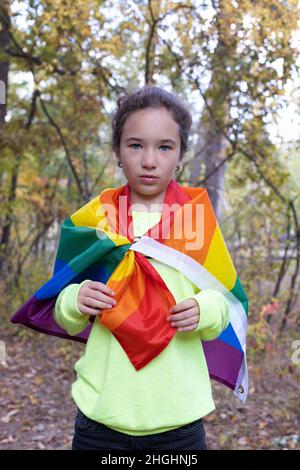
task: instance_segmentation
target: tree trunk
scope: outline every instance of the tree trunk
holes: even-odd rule
[[[202,167],[205,178],[204,185],[207,189],[218,221],[220,221],[222,214],[224,181],[225,177],[225,168],[226,164],[221,164],[226,157],[227,150],[229,143],[226,137],[228,130],[228,123],[230,123],[230,107],[231,95],[234,84],[232,77],[232,69],[236,58],[237,38],[230,34],[230,25],[228,7],[225,2],[219,1],[216,16],[216,30],[218,34],[218,42],[216,48],[211,57],[211,75],[210,84],[206,91],[202,94],[205,104],[203,114],[199,126],[199,137],[196,154],[191,168],[190,185],[199,185],[203,176]]]

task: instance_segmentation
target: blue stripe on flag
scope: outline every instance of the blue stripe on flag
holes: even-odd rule
[[[34,293],[34,295],[37,299],[42,300],[53,297],[59,293],[62,289],[64,287],[77,275],[69,266],[67,263],[65,266],[61,267],[60,271],[42,286],[39,290]]]
[[[233,328],[230,322],[228,326],[218,337],[218,339],[220,339],[228,344],[229,344],[242,352],[243,352],[241,345]]]

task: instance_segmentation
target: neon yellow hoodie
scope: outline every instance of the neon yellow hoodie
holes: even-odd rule
[[[164,350],[144,367],[137,372],[122,347],[108,329],[97,320],[93,323],[84,354],[75,364],[77,379],[72,386],[72,396],[78,407],[89,418],[102,423],[115,430],[131,435],[146,435],[172,430],[207,415],[215,409],[206,361],[202,346],[202,340],[213,340],[229,325],[229,302],[221,293],[211,289],[202,291],[177,270],[154,259],[148,259],[158,272],[178,303],[188,298],[194,298],[199,305],[200,315],[197,329],[188,332],[178,331]],[[81,285],[89,280],[85,280],[79,284],[70,284],[60,292],[55,305],[55,318],[57,323],[71,335],[75,335],[85,329],[89,322],[89,315],[80,313],[77,304],[77,296]],[[140,212],[132,211],[134,236],[139,237],[160,220],[161,212]]]

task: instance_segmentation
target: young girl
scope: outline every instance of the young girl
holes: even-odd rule
[[[248,303],[222,236],[205,189],[180,186],[174,178],[186,149],[191,122],[190,113],[177,96],[158,87],[146,86],[137,91],[119,98],[118,107],[114,116],[112,141],[118,164],[123,170],[127,183],[117,188],[107,188],[64,221],[52,278],[36,292],[13,316],[12,320],[48,334],[87,342],[85,352],[75,365],[77,379],[72,387],[72,396],[78,408],[72,449],[110,450],[114,449],[189,450],[206,449],[205,434],[202,418],[214,410],[210,377],[230,387],[243,402],[247,394],[247,371],[245,341]]]

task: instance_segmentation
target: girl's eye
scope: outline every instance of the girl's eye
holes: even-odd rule
[[[163,147],[169,149],[171,149],[171,147],[167,145],[163,145],[159,148]],[[137,143],[133,143],[135,144],[131,144],[130,147],[134,146],[138,146],[141,144]]]
[[[130,147],[132,147],[134,145],[141,145],[137,143],[133,143],[135,144],[131,144]]]

